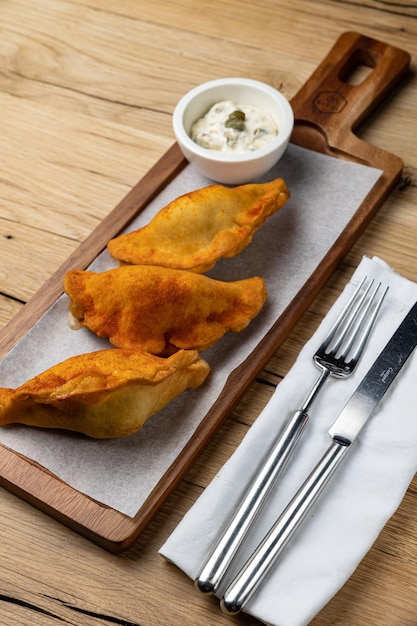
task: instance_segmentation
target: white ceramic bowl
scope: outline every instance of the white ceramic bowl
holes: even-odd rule
[[[194,88],[181,98],[173,112],[173,129],[178,143],[186,159],[201,173],[213,181],[226,184],[243,184],[252,181],[270,170],[282,156],[289,142],[294,123],[293,111],[288,101],[279,91],[264,83],[255,80],[242,78],[225,78],[208,82]],[[275,122],[279,131],[277,136],[267,145],[257,150],[240,154],[225,153],[201,147],[191,139],[190,134],[193,124],[206,113],[214,103],[227,99],[239,104],[253,104],[268,112]]]

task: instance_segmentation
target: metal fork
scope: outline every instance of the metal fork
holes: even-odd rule
[[[232,518],[227,525],[219,540],[212,550],[195,582],[196,587],[204,593],[216,593],[223,578],[232,560],[243,541],[278,478],[295,448],[305,428],[309,418],[308,412],[329,376],[343,379],[351,375],[357,364],[372,330],[387,289],[380,293],[381,283],[370,292],[374,280],[368,282],[365,276],[344,308],[313,357],[313,361],[321,370],[320,376],[308,395],[301,408],[293,413],[276,440]]]

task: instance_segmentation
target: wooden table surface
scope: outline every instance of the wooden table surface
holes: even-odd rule
[[[43,284],[174,142],[170,119],[175,104],[186,90],[207,80],[230,75],[243,75],[270,83],[291,99],[344,31],[357,31],[408,51],[414,60],[417,55],[417,10],[415,2],[300,0],[219,1],[169,0],[1,0],[0,5],[0,97],[2,126],[0,141],[0,328],[5,326]],[[363,139],[401,157],[405,165],[401,181],[284,343],[249,388],[242,400],[132,548],[120,555],[110,554],[4,489],[0,491],[0,625],[48,626],[53,624],[147,626],[258,624],[257,620],[243,614],[232,619],[221,614],[217,600],[198,595],[189,579],[156,552],[241,440],[306,342],[364,255],[378,255],[409,279],[417,281],[417,82],[413,74],[360,132]],[[313,626],[414,626],[417,622],[417,484],[414,480],[400,506],[350,580],[312,622]]]

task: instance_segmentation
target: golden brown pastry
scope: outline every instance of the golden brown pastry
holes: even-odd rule
[[[127,265],[101,273],[77,270],[71,270],[65,275],[64,288],[70,299],[70,309],[72,314],[80,323],[101,337],[107,337],[115,347],[135,349],[161,355],[169,354],[178,349],[195,349],[201,351],[211,346],[229,330],[238,332],[245,328],[251,319],[256,316],[262,307],[266,298],[266,292],[263,279],[257,277],[231,282],[218,281],[205,276],[186,271],[149,266]]]
[[[72,357],[54,366],[15,389],[0,388],[0,425],[16,423],[48,428],[55,428],[76,431],[95,438],[110,438],[128,435],[138,430],[149,417],[161,409],[171,400],[187,388],[200,386],[210,371],[209,365],[201,359],[196,351],[180,351],[168,358],[163,358],[137,351],[110,349]]]
[[[261,184],[250,184],[229,188],[219,185],[213,185],[182,195],[164,208],[144,227],[131,233],[125,234],[111,240],[108,244],[108,251],[116,259],[124,263],[161,266],[203,273],[212,267],[218,259],[224,257],[229,258],[237,255],[251,242],[255,232],[262,226],[266,219],[283,207],[290,195],[284,181],[279,178],[273,181]]]

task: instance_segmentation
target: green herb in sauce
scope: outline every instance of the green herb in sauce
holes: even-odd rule
[[[245,121],[246,117],[244,112],[239,110],[235,110],[230,114],[225,122],[225,128],[232,128],[239,131],[243,131],[245,128]]]

